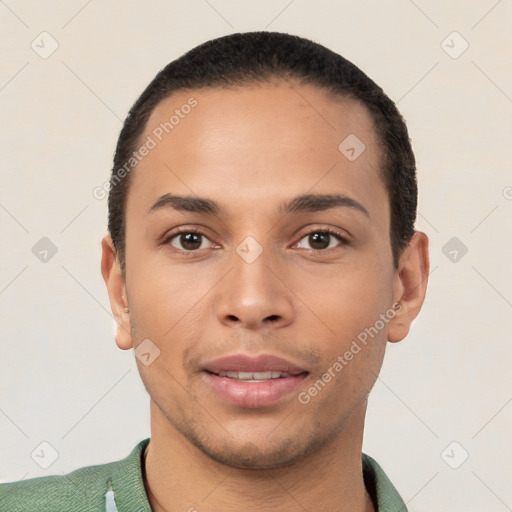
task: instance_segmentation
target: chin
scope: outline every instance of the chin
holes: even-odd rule
[[[222,449],[210,447],[198,446],[202,451],[212,459],[224,465],[240,469],[266,470],[286,467],[294,464],[299,457],[294,453],[284,447],[277,450],[262,450],[252,443],[247,443],[243,446],[235,450],[232,446],[227,446]]]
[[[285,439],[278,441],[272,440],[272,436],[258,444],[250,441],[242,442],[233,439],[222,442],[205,443],[189,433],[188,440],[210,458],[226,466],[241,469],[265,470],[289,467],[299,463],[309,455],[318,450],[323,443],[320,439],[298,439],[294,441],[290,439]]]

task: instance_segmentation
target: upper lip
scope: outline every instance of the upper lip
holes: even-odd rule
[[[307,371],[306,369],[302,368],[283,358],[268,354],[262,354],[257,356],[242,354],[235,354],[222,357],[206,363],[202,369],[217,374],[221,372],[231,371],[254,372],[265,372],[270,371],[286,373],[293,375],[298,375]]]

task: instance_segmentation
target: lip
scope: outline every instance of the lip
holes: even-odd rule
[[[280,357],[268,354],[261,354],[257,356],[251,356],[244,354],[233,354],[208,362],[203,365],[203,369],[209,372],[217,374],[222,371],[234,371],[257,372],[274,371],[288,373],[292,375],[296,375],[308,371]]]
[[[255,357],[242,354],[234,354],[206,363],[203,368],[202,375],[205,383],[211,390],[223,400],[233,405],[246,408],[260,408],[269,407],[286,398],[298,388],[309,373],[306,369],[300,367],[291,362],[276,356],[264,354]],[[258,382],[245,381],[218,375],[218,373],[226,371],[263,372],[270,371],[287,373],[289,376]]]

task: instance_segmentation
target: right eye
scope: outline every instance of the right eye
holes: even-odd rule
[[[208,239],[205,234],[199,230],[187,229],[181,229],[176,231],[168,236],[163,243],[168,244],[183,252],[192,252],[206,248],[203,244],[204,241]]]

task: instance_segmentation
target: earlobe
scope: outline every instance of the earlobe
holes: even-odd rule
[[[400,257],[399,266],[395,273],[393,287],[393,303],[399,302],[401,306],[389,324],[388,333],[388,342],[398,342],[405,338],[409,332],[412,321],[416,318],[420,311],[425,298],[429,271],[428,237],[425,233],[416,231]]]
[[[126,292],[125,279],[120,270],[116,257],[115,249],[110,234],[106,234],[102,240],[102,249],[101,270],[107,289],[112,312],[117,325],[117,331],[115,337],[115,341],[119,348],[126,350],[133,347],[131,332],[131,326]]]

